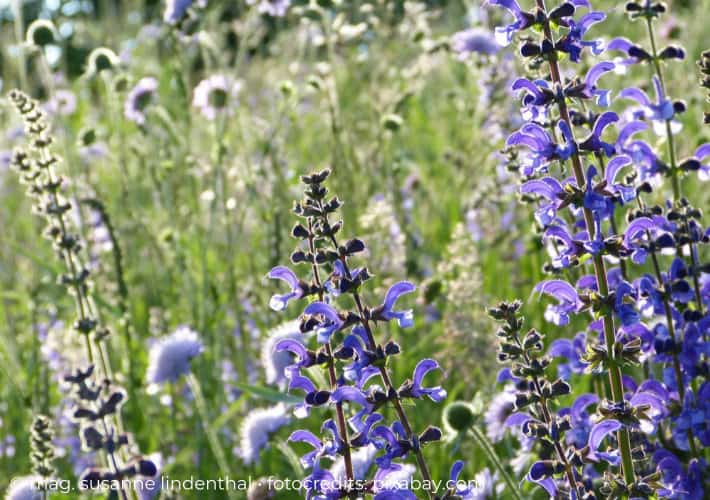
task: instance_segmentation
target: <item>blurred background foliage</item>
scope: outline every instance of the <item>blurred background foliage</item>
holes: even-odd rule
[[[460,59],[450,51],[449,36],[470,26],[492,27],[498,15],[472,1],[343,1],[314,8],[296,0],[286,18],[262,16],[242,2],[207,1],[176,29],[163,22],[163,1],[0,1],[0,88],[3,94],[17,86],[54,108],[51,117],[70,197],[80,210],[75,222],[87,243],[85,252],[94,272],[94,296],[113,335],[110,354],[120,382],[130,391],[124,418],[144,453],[160,452],[169,476],[211,476],[215,470],[189,400],[177,394],[149,394],[144,381],[148,349],[155,339],[186,323],[201,333],[208,349],[194,364],[228,448],[238,446],[238,427],[250,410],[276,402],[266,383],[260,351],[270,330],[296,314],[294,306],[285,317],[269,310],[268,299],[278,286],[264,278],[271,266],[286,262],[292,249],[290,208],[299,195],[298,176],[326,166],[332,167],[331,190],[344,200],[345,235],[362,236],[371,248],[367,263],[376,277],[365,294],[371,304],[379,303],[388,284],[406,278],[418,284],[414,329],[383,331],[400,343],[405,353],[394,362],[395,379],[404,380],[421,357],[437,357],[449,373],[443,383],[452,399],[487,401],[495,390],[494,328],[485,316],[485,307],[499,299],[524,298],[529,323],[546,331],[550,339],[574,334],[574,327],[558,332],[542,325],[542,307],[530,293],[548,259],[533,226],[531,211],[516,202],[516,177],[502,168],[500,151],[516,111],[505,89],[517,63],[503,55]],[[27,431],[34,411],[60,415],[62,397],[55,370],[71,347],[70,332],[62,323],[72,317],[71,302],[55,279],[61,270],[15,175],[8,171],[8,151],[22,140],[22,129],[11,108],[0,104],[0,229],[0,487],[29,468]],[[673,2],[672,19],[662,29],[664,41],[682,41],[688,53],[671,92],[689,103],[679,148],[687,154],[709,135],[699,131],[703,107],[694,61],[706,47],[708,0]],[[222,120],[208,121],[192,106],[192,91],[203,78],[222,73],[242,82],[231,113]],[[283,428],[257,463],[248,465],[233,456],[234,476],[301,476],[283,443],[289,432]],[[467,477],[484,467],[481,453],[469,445],[455,442],[426,448],[435,477],[447,477],[453,451],[467,461]],[[146,75],[158,79],[158,94],[142,127],[125,118],[124,105],[128,91]],[[644,40],[642,27],[626,23],[621,2],[598,1],[594,6],[609,13],[605,39],[620,35]],[[51,19],[59,34],[54,43],[37,49],[24,43],[26,28],[37,19]],[[100,46],[116,52],[120,65],[92,75],[88,55]],[[413,413],[416,427],[440,423],[441,407],[423,401],[424,410]],[[58,463],[62,477],[73,477],[69,447]],[[686,185],[684,190],[706,201],[709,194],[703,186]]]

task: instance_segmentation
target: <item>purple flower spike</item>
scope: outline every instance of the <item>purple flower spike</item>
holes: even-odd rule
[[[388,321],[393,319],[397,320],[399,326],[403,328],[409,327],[413,325],[413,315],[412,310],[396,311],[393,309],[397,300],[403,295],[414,292],[416,288],[412,283],[404,281],[395,284],[387,291],[384,303],[378,312],[378,317]]]
[[[295,274],[288,268],[284,266],[276,266],[268,273],[268,277],[272,279],[278,279],[286,282],[291,288],[291,292],[286,294],[281,295],[277,294],[273,295],[269,303],[270,307],[276,311],[280,311],[284,310],[291,299],[296,299],[300,298],[305,294],[301,282]]]
[[[489,31],[479,28],[473,28],[455,33],[452,37],[451,41],[452,49],[457,53],[460,60],[464,60],[474,53],[485,55],[494,55],[500,50],[500,46]]]

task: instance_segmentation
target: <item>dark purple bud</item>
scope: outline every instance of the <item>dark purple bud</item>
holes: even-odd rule
[[[560,378],[551,385],[551,393],[552,397],[565,395],[571,393],[571,388],[569,384]]]
[[[681,59],[681,60],[685,58],[685,52],[683,48],[679,46],[668,46],[663,49],[657,56],[661,59]]]
[[[292,236],[296,238],[303,239],[308,238],[309,234],[308,230],[302,225],[301,224],[297,224],[293,227],[292,232]]]
[[[419,436],[419,442],[423,444],[423,443],[439,441],[442,436],[441,430],[437,427],[432,426],[428,426]]]
[[[152,477],[157,474],[157,468],[155,464],[151,461],[146,459],[140,459],[138,462],[138,474],[143,476]]]
[[[93,426],[88,426],[83,429],[82,433],[86,447],[92,450],[100,450],[103,446],[103,435],[97,430]]]
[[[539,55],[541,51],[540,46],[536,43],[528,41],[520,47],[520,52],[523,57],[535,57]]]
[[[355,238],[346,242],[345,247],[345,252],[349,255],[361,252],[365,250],[365,245],[363,241],[359,239]]]
[[[573,4],[565,2],[553,10],[548,14],[548,18],[552,20],[557,20],[563,17],[569,17],[573,16],[575,12],[575,8]]]
[[[651,59],[651,55],[646,51],[638,46],[634,45],[629,48],[628,52],[629,56],[634,57],[640,60],[646,60]]]
[[[680,169],[686,171],[695,171],[699,170],[702,166],[701,162],[694,158],[688,158],[683,161],[679,166]]]

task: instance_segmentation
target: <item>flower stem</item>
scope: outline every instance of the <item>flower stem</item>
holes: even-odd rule
[[[668,148],[668,152],[671,169],[671,175],[674,197],[674,204],[678,205],[682,196],[675,151],[674,137],[671,128],[671,120],[665,120],[665,126]],[[651,19],[647,17],[646,22],[648,32],[652,50],[652,58],[655,72],[660,82],[661,88],[665,95],[665,83],[663,74],[658,55],[654,32]],[[695,270],[696,266],[696,252],[692,240],[687,245],[689,245],[693,279],[696,301],[699,312],[703,314],[703,304],[699,281]]]
[[[354,473],[350,448],[348,430],[341,402],[336,403],[337,425],[340,436],[343,441],[343,454],[346,476],[349,484],[354,478]],[[337,387],[337,376],[333,360],[333,353],[330,341],[325,346],[329,360],[328,365],[328,372],[329,380],[332,391]],[[311,266],[315,283],[319,290],[319,300],[323,301],[323,288],[317,263],[313,262]],[[308,221],[308,231],[309,235],[308,240],[309,250],[313,256],[316,254],[314,236],[313,223],[310,218]]]
[[[191,373],[187,373],[186,378],[189,386],[194,396],[197,409],[201,420],[202,426],[208,440],[210,447],[221,473],[225,479],[229,477],[229,469],[224,451],[220,443],[217,435],[210,423],[209,414],[203,392],[199,380]],[[236,496],[232,490],[228,488],[227,493],[231,500],[236,500]]]
[[[512,496],[517,500],[523,500],[514,481],[501,461],[487,437],[473,424],[470,429],[470,433],[479,446],[486,454],[488,458],[498,470],[509,489]]]
[[[608,369],[613,400],[618,404],[625,405],[620,364],[621,360],[617,359],[615,345],[615,328],[612,313],[606,312],[603,317],[604,335],[609,364]],[[617,434],[617,438],[621,454],[623,475],[627,485],[633,484],[635,480],[629,433],[627,427],[622,427]],[[609,294],[609,289],[604,261],[602,255],[598,254],[593,257],[594,268],[598,292],[603,298],[607,298]],[[556,87],[561,87],[563,83],[558,65],[556,52],[552,51],[548,60],[551,80]],[[574,176],[578,186],[582,188],[585,184],[585,177],[579,154],[575,151],[571,158]],[[583,207],[583,214],[589,238],[593,240],[595,235],[595,228],[593,214],[589,209]],[[571,121],[565,100],[562,98],[557,101],[561,120],[565,121],[574,136],[573,125]],[[554,41],[548,20],[543,25],[545,37],[552,43]],[[537,7],[547,13],[544,0],[536,0]]]
[[[395,410],[409,440],[411,441],[416,437],[393,384],[386,366],[377,365],[388,395],[395,395],[392,399]],[[366,332],[368,341],[368,348],[373,351],[377,351],[377,344],[370,323],[365,314],[365,308],[357,291],[354,291],[352,295],[357,308],[359,318],[362,325]],[[437,493],[435,484],[433,480],[427,464],[422,452],[421,447],[416,447],[414,451],[419,470],[426,483],[430,488],[427,492],[429,499],[435,499]],[[347,278],[352,279],[351,274],[345,257],[341,257],[341,261]],[[337,240],[332,233],[329,238],[335,250],[338,251],[339,247]]]

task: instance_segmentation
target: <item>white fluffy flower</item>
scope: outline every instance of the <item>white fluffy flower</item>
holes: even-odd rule
[[[261,358],[261,363],[265,370],[266,382],[269,384],[277,384],[281,385],[286,381],[284,371],[287,366],[293,363],[293,355],[285,351],[276,352],[275,348],[276,344],[283,339],[292,339],[301,341],[303,336],[300,331],[298,319],[293,321],[285,322],[268,332],[266,340],[262,343]]]
[[[505,425],[505,421],[512,412],[515,400],[515,391],[512,386],[505,389],[505,390],[495,395],[491,401],[487,410],[484,415],[484,420],[486,424],[486,433],[489,439],[494,443],[501,441],[503,438],[507,429]]]
[[[378,450],[373,444],[369,444],[366,446],[358,449],[351,454],[354,478],[357,480],[364,480],[369,469],[374,461],[375,456]],[[345,466],[343,457],[339,457],[336,462],[332,465],[330,471],[336,480],[346,480],[346,475]]]
[[[225,75],[215,74],[201,81],[194,90],[193,102],[193,106],[199,109],[203,116],[209,120],[214,120],[218,114],[223,113],[229,114],[231,102],[237,95],[241,87],[241,83]]]
[[[285,405],[279,404],[273,407],[254,409],[247,414],[242,423],[239,432],[240,440],[238,453],[246,465],[250,465],[258,460],[261,450],[267,446],[270,435],[275,432],[288,423],[290,419],[287,415],[287,409]]]
[[[36,487],[37,484],[43,480],[40,476],[24,476],[13,478],[5,496],[5,500],[42,500],[42,494]]]
[[[203,351],[203,345],[197,332],[184,325],[171,334],[155,343],[150,350],[149,363],[146,378],[150,384],[162,384],[166,382],[174,382],[190,371],[190,361]]]

